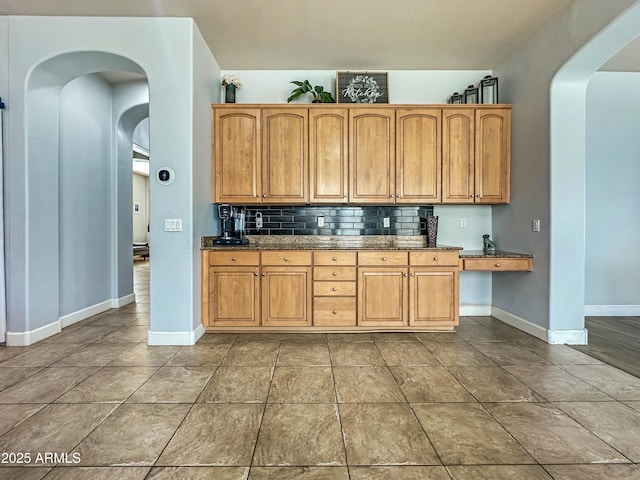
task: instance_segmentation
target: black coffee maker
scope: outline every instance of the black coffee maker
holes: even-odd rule
[[[214,245],[235,246],[248,244],[248,240],[244,237],[245,229],[245,224],[244,226],[245,216],[244,211],[235,208],[228,204],[220,204],[218,207],[218,215],[220,220],[222,236],[214,240]]]

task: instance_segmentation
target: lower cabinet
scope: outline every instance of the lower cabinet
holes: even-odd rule
[[[258,329],[264,327],[279,329],[313,328],[357,331],[359,327],[371,329],[391,329],[452,330],[458,323],[459,286],[458,251],[361,251],[266,251],[202,250],[202,319],[205,326],[211,329]]]

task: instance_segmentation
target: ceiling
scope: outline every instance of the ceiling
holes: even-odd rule
[[[0,0],[0,15],[123,16],[193,17],[222,70],[334,70],[354,69],[387,70],[421,70],[492,69],[508,56],[519,49],[548,19],[569,5],[574,0],[322,0],[134,0]],[[637,55],[632,54],[613,64],[615,69],[625,69],[624,63],[630,61],[640,69]]]

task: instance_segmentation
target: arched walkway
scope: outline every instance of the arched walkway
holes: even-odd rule
[[[586,89],[591,76],[611,57],[640,35],[640,4],[636,4],[611,23],[580,50],[556,73],[551,85],[550,172],[551,182],[550,269],[549,330],[573,332],[565,340],[569,343],[584,344],[587,340],[584,324],[585,284],[585,197]]]

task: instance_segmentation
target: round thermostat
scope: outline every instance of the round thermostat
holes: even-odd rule
[[[173,182],[175,175],[174,171],[169,167],[160,167],[157,172],[157,179],[160,184],[167,185]]]

